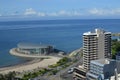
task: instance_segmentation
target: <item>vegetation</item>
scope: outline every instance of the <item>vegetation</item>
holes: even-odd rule
[[[52,69],[49,73],[49,75],[56,75],[56,73],[60,70],[54,69]]]
[[[71,60],[67,57],[64,57],[58,61],[57,64],[59,66],[63,65],[70,61]]]
[[[56,64],[51,65],[47,66],[52,69],[51,70],[49,74],[50,75],[54,75],[59,71],[62,69],[63,69],[69,66],[71,61],[71,59],[67,57],[63,57],[63,58],[59,60]]]
[[[114,60],[116,55],[120,50],[120,41],[117,41],[117,39],[113,39],[115,40],[112,40],[112,57]]]
[[[34,78],[41,75],[41,76],[45,74],[51,75],[55,75],[59,70],[60,72],[60,69],[64,68],[69,66],[68,62],[70,62],[70,59],[67,57],[63,57],[63,58],[59,60],[56,64],[50,65],[49,64],[48,69],[46,68],[44,68],[34,72],[30,72],[24,75],[22,80],[27,80],[31,78]]]
[[[66,63],[71,61],[71,59],[67,57],[63,57],[63,58],[59,60],[56,64],[51,65],[47,66],[50,68],[54,68],[68,64]]]
[[[63,58],[59,60],[56,64],[52,65],[49,65],[48,68],[44,68],[35,70],[30,72],[26,72],[22,74],[22,78],[21,80],[26,80],[37,77],[37,76],[50,75],[56,75],[56,73],[65,68],[72,64],[72,63],[71,59],[67,57],[63,57]],[[15,76],[17,76],[16,72],[11,72],[9,73],[4,75],[0,74],[0,80],[14,80],[15,78]],[[21,74],[17,74],[20,75],[21,75]]]
[[[4,74],[0,74],[0,80],[13,80],[15,78],[15,74],[17,73],[14,72],[8,72],[10,73],[3,75]]]
[[[27,80],[31,78],[34,78],[40,75],[43,75],[49,71],[49,69],[43,68],[35,72],[30,72],[26,74],[25,73],[22,79],[23,80]]]

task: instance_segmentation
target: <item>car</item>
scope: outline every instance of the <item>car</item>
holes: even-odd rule
[[[74,69],[75,68],[70,68],[68,71],[69,75],[71,73],[73,73]]]

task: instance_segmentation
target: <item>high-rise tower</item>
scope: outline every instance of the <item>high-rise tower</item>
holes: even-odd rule
[[[89,69],[91,59],[92,60],[94,60],[102,58],[107,58],[111,56],[111,32],[107,32],[103,30],[99,29],[95,29],[95,32],[89,32],[83,33],[83,65],[85,70],[88,71]]]

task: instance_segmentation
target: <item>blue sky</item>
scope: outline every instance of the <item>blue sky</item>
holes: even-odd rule
[[[120,18],[120,0],[0,0],[0,18],[6,18],[4,17],[15,18],[38,18],[42,19],[55,18],[76,18],[80,19],[93,18]]]

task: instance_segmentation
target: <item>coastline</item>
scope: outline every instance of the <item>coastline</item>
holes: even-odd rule
[[[31,55],[20,53],[16,51],[16,48],[11,48],[13,49],[10,49],[9,53],[12,55],[20,57],[29,58],[48,58],[46,59],[51,58],[54,56],[48,56],[36,55]]]
[[[68,56],[70,57],[77,56],[75,55],[79,54],[79,51],[80,53],[83,49],[83,47],[80,48],[75,50],[71,52]]]
[[[14,48],[10,50],[10,54],[15,56],[24,57],[36,58],[38,58],[34,60],[29,62],[23,63],[25,64],[11,66],[7,67],[0,68],[0,74],[6,74],[13,71],[18,72],[31,71],[38,68],[44,68],[49,66],[50,65],[54,64],[61,59],[60,57],[50,56],[41,56],[43,57],[36,55],[35,56],[31,55],[20,54],[16,52],[15,53],[15,48]],[[41,58],[46,58],[42,60],[41,59]]]

